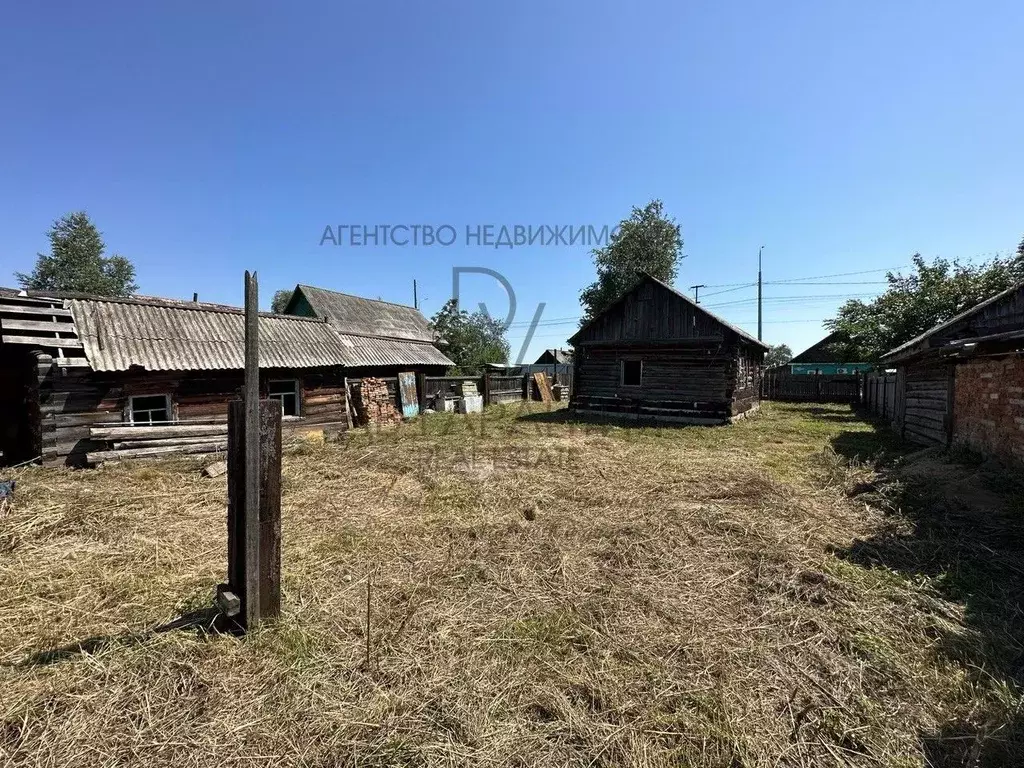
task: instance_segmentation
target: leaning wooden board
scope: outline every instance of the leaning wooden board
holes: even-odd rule
[[[419,398],[417,393],[416,376],[413,372],[398,373],[399,395],[403,416],[405,418],[412,418],[418,415],[419,411]]]
[[[542,402],[549,403],[555,401],[546,376],[543,372],[538,372],[533,374]]]

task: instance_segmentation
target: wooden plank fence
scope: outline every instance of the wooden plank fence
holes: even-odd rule
[[[761,383],[761,399],[790,402],[806,402],[844,404],[858,405],[862,398],[862,380],[860,376],[816,375],[781,375],[768,373],[763,376]]]
[[[864,406],[869,412],[882,419],[893,421],[896,414],[897,375],[893,374],[870,373],[865,376],[864,389]]]

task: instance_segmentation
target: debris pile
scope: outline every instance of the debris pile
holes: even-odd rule
[[[361,425],[371,424],[380,425],[399,424],[403,419],[393,403],[385,380],[378,378],[364,378],[361,383],[356,401],[357,414]]]

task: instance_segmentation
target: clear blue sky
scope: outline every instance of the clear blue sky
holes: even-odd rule
[[[614,224],[634,206],[659,197],[682,226],[686,253],[677,286],[738,284],[755,279],[757,249],[765,245],[765,281],[903,266],[911,254],[971,257],[1012,249],[1024,231],[1023,4],[1015,0],[974,4],[959,2],[767,3],[441,2],[425,3],[79,3],[6,3],[0,25],[0,284],[12,285],[14,270],[29,271],[53,218],[85,208],[104,233],[109,249],[135,261],[142,293],[240,303],[243,269],[258,269],[264,294],[302,282],[411,304],[414,277],[428,316],[450,295],[452,266],[482,266],[502,271],[515,287],[522,324],[543,301],[548,322],[579,316],[578,291],[594,277],[590,256],[580,247],[491,248],[465,245],[465,225]],[[766,286],[765,339],[802,349],[822,335],[821,323],[846,295],[873,293],[881,271],[845,278],[866,285]],[[325,224],[416,224],[456,226],[460,244],[449,248],[318,246]],[[756,330],[753,289],[741,289],[704,301],[732,321]],[[463,302],[487,301],[495,315],[506,313],[503,293],[485,277],[464,280]],[[575,323],[541,326],[527,357],[564,342]],[[517,325],[511,335],[514,356],[525,329]],[[830,296],[799,303],[790,296]]]

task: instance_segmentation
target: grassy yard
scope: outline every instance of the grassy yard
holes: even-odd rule
[[[391,431],[349,434],[342,443],[302,442],[286,447],[283,489],[283,618],[243,639],[196,628],[226,567],[225,479],[202,479],[199,460],[113,466],[90,471],[19,470],[16,503],[0,515],[0,765],[234,765],[375,766],[398,765],[759,766],[1024,765],[1024,619],[1023,496],[1018,484],[965,457],[910,456],[844,407],[767,405],[761,414],[728,427],[661,429],[574,424],[562,412],[493,408],[483,418],[436,415]]]

